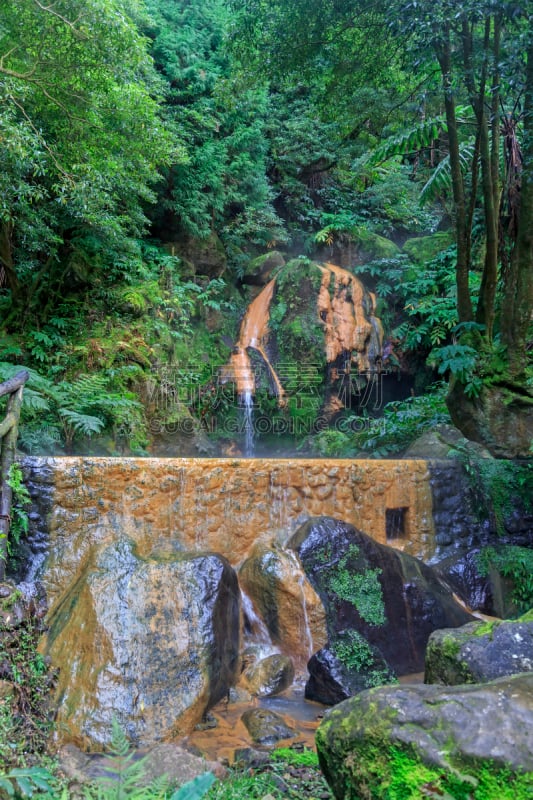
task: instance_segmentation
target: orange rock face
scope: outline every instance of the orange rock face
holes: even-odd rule
[[[378,349],[381,353],[382,335],[381,323],[375,328],[369,317],[375,313],[375,296],[366,293],[363,285],[353,274],[331,263],[326,263],[321,268],[323,276],[317,302],[318,315],[324,327],[326,354],[326,360],[331,363],[344,353],[351,352],[353,365],[359,372],[367,371],[373,368],[369,358],[369,348],[373,334],[381,336]]]
[[[118,532],[134,540],[141,558],[161,549],[176,547],[190,551],[207,550],[221,553],[237,568],[256,544],[284,543],[299,524],[313,516],[329,515],[351,523],[380,542],[390,544],[425,560],[431,557],[434,547],[431,493],[427,463],[421,460],[207,459],[186,459],[58,457],[38,460],[50,471],[53,484],[53,510],[48,521],[50,544],[45,579],[51,605],[101,547],[112,542]]]
[[[374,294],[367,292],[360,280],[347,270],[331,263],[311,265],[323,274],[317,297],[317,312],[324,331],[324,347],[328,364],[332,364],[341,356],[348,359],[348,366],[356,372],[367,373],[376,370],[376,360],[381,356],[383,340],[383,330],[380,320],[375,316],[376,298]],[[222,381],[234,381],[238,395],[253,395],[256,389],[253,368],[247,349],[252,349],[259,353],[268,369],[275,387],[280,406],[286,402],[286,393],[267,353],[269,315],[276,283],[275,277],[264,288],[248,307],[240,328],[239,337],[229,361],[222,371]]]

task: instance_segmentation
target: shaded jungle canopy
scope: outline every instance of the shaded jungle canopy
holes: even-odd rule
[[[0,12],[0,370],[6,378],[22,364],[31,368],[20,439],[28,451],[86,448],[91,437],[104,452],[149,452],[159,428],[190,419],[201,428],[207,416],[233,414],[223,397],[209,407],[214,372],[226,361],[260,269],[254,260],[271,250],[347,265],[378,295],[390,361],[409,379],[415,395],[432,398],[428,385],[442,377],[451,383],[447,402],[454,421],[468,435],[500,454],[525,455],[530,445],[533,412],[530,323],[533,304],[532,10],[528,2],[405,2],[218,0],[60,0],[48,6],[36,0],[5,1]],[[283,291],[271,325],[292,323],[292,333],[277,334],[282,346],[296,359],[304,341],[295,334],[303,325],[291,312],[290,280],[281,279]],[[441,395],[431,403],[437,420],[446,417]],[[181,396],[175,385],[187,372],[191,391]],[[257,401],[264,413],[275,413],[267,395]]]

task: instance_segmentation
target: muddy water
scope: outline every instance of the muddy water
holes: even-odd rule
[[[314,738],[316,729],[327,707],[304,699],[304,686],[300,684],[275,697],[259,699],[249,702],[228,703],[223,700],[209,712],[210,723],[215,720],[217,726],[194,731],[178,743],[198,751],[209,760],[217,760],[232,764],[235,759],[235,752],[243,748],[264,749],[255,745],[241,719],[243,713],[252,707],[263,708],[273,711],[282,716],[286,724],[298,731],[297,736],[281,741],[276,746],[285,747],[297,743],[314,749]]]
[[[255,745],[241,719],[243,713],[252,707],[264,708],[281,715],[286,724],[298,731],[298,735],[292,738],[280,741],[275,747],[288,747],[294,744],[302,744],[311,749],[315,749],[315,732],[321,720],[329,707],[304,699],[304,681],[301,677],[290,689],[277,696],[236,703],[222,701],[209,712],[208,718],[210,727],[200,726],[185,738],[178,743],[201,754],[209,760],[218,760],[224,763],[234,764],[236,751],[243,748],[266,749]],[[402,684],[423,684],[424,673],[403,676],[398,680]]]

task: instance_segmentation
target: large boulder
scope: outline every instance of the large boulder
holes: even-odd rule
[[[426,653],[425,682],[450,685],[485,682],[508,675],[533,671],[533,612],[520,620],[511,621],[473,622],[456,629],[435,631],[430,635]]]
[[[386,797],[502,797],[499,787],[507,792],[514,781],[528,782],[533,788],[533,775],[517,776],[521,771],[533,773],[533,674],[527,673],[480,685],[453,687],[410,685],[370,689],[343,702],[327,712],[317,731],[316,740],[320,764],[337,800],[374,799]],[[479,794],[472,792],[477,785],[485,790]]]
[[[263,545],[256,545],[239,570],[239,582],[242,589],[253,602],[255,608],[266,625],[273,643],[294,660],[297,666],[304,666],[312,653],[324,645],[327,639],[325,613],[321,600],[313,588],[292,551],[286,552],[276,548]]]
[[[530,444],[533,438],[533,392],[525,390],[522,394],[514,391],[508,384],[484,386],[479,396],[473,397],[467,396],[462,385],[456,380],[451,385],[446,401],[452,421],[467,438],[483,445],[495,457],[504,459],[531,458]]]
[[[346,636],[347,631],[357,631],[381,656],[397,675],[404,675],[423,671],[425,647],[430,633],[438,628],[461,626],[474,618],[454,599],[450,590],[433,569],[417,559],[389,546],[380,544],[348,523],[326,517],[310,519],[300,527],[289,541],[289,546],[296,550],[309,579],[324,603],[330,647],[335,648],[335,643]]]
[[[493,584],[489,577],[480,566],[480,547],[467,550],[460,550],[438,562],[436,569],[443,579],[466,603],[468,607],[487,615],[500,616],[499,612],[495,610]]]
[[[167,553],[144,559],[138,556],[130,540],[122,538],[100,552],[93,566],[88,566],[55,607],[49,621],[49,630],[43,642],[43,650],[60,670],[57,688],[57,728],[61,738],[88,749],[98,749],[109,742],[113,717],[117,720],[131,741],[138,746],[150,746],[180,732],[186,732],[201,719],[207,709],[223,697],[235,681],[238,666],[240,605],[237,577],[227,561],[217,554]]]

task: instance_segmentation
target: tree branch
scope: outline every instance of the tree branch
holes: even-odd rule
[[[75,27],[82,17],[82,13],[78,15],[75,20],[70,20],[66,17],[54,9],[55,3],[53,3],[47,6],[40,2],[40,0],[33,0],[34,4],[41,10],[54,16],[60,20],[69,27],[75,36],[81,39],[85,39],[89,38],[87,34],[85,34]]]
[[[56,168],[61,175],[74,184],[74,176],[66,172],[62,167],[51,149],[44,138],[35,126],[22,105],[10,94],[9,97],[13,103],[17,106],[35,134],[42,143],[49,154]]]

